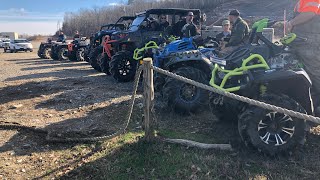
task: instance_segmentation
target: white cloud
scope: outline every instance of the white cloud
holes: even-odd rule
[[[25,10],[27,9],[22,8],[18,9],[12,8],[10,9],[4,10],[0,10],[0,21],[10,21],[8,22],[15,21],[28,21],[26,20],[35,21],[39,21],[43,20],[50,21],[55,21],[62,20],[64,15],[64,13],[57,13],[53,14],[36,12],[32,12]]]
[[[118,6],[123,5],[125,4],[119,3],[110,3],[107,5],[112,6]]]
[[[0,22],[0,32],[16,32],[20,34],[27,34],[31,35],[40,34],[45,35],[54,34],[57,29],[57,22],[51,21],[52,22],[42,21],[24,21],[26,22],[20,21],[22,22]]]

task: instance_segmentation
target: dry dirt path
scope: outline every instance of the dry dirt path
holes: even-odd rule
[[[85,62],[62,62],[37,58],[36,50],[32,53],[4,53],[0,49],[0,121],[16,122],[27,125],[42,127],[59,135],[65,133],[81,135],[104,135],[114,132],[122,121],[127,111],[128,100],[130,96],[133,83],[121,84],[116,83],[111,77],[107,77],[105,74],[96,72],[92,67]],[[53,146],[44,142],[42,136],[30,132],[4,131],[0,131],[0,178],[18,179],[23,177],[28,178],[37,177],[47,172],[48,167],[59,166],[64,163],[59,161],[60,157],[67,154],[64,149],[69,149],[70,145],[63,145]],[[38,47],[38,43],[33,46]]]

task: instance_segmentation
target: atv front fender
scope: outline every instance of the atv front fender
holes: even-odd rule
[[[310,90],[312,85],[310,78],[306,72],[302,69],[296,70],[282,70],[278,71],[274,70],[268,70],[264,73],[260,75],[254,75],[254,84],[266,85],[267,91],[272,92],[278,93],[285,94],[301,104],[305,109],[308,113],[313,115],[314,110],[313,107],[313,103]]]

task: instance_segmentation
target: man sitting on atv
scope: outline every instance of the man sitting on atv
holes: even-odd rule
[[[162,14],[160,15],[159,16],[159,23],[160,21],[158,28],[159,31],[165,31],[166,29],[169,25],[168,19],[166,15]]]
[[[231,21],[232,25],[231,35],[230,39],[228,43],[223,43],[221,46],[221,52],[220,50],[221,55],[225,55],[230,53],[243,44],[246,38],[248,37],[249,33],[249,29],[248,25],[240,16],[240,12],[237,10],[231,10],[229,14],[229,20]]]
[[[197,35],[198,34],[198,30],[196,26],[193,22],[194,15],[193,12],[188,12],[188,16],[187,14],[185,21],[185,25],[184,25],[181,30],[183,38],[184,37],[192,37]]]
[[[75,39],[79,39],[80,37],[80,35],[78,31],[75,31],[75,34],[73,38],[75,41]]]
[[[63,31],[60,31],[60,33],[58,37],[57,42],[64,42],[66,39],[66,34],[65,36]]]

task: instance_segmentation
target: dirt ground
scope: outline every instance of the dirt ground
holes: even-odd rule
[[[136,105],[128,134],[104,142],[87,144],[83,143],[49,143],[44,140],[45,135],[23,130],[17,131],[0,130],[0,179],[262,179],[319,179],[320,171],[320,158],[319,154],[320,142],[319,136],[320,128],[314,130],[308,137],[307,143],[291,156],[277,157],[269,157],[262,155],[254,149],[245,147],[239,137],[236,123],[229,122],[219,123],[212,121],[213,117],[207,110],[195,115],[183,116],[168,112],[164,109],[156,110],[158,125],[158,133],[173,138],[183,138],[208,143],[231,143],[235,151],[229,152],[203,150],[168,144],[162,142],[146,143],[140,140],[142,133],[141,128],[142,110]],[[37,58],[36,50],[32,53],[3,53],[0,49],[0,121],[14,122],[43,128],[55,136],[81,137],[107,135],[116,132],[124,121],[128,109],[128,105],[133,83],[116,83],[113,78],[97,72],[85,62],[62,62]],[[34,47],[38,47],[39,43],[35,43]]]
[[[132,83],[122,84],[115,83],[112,78],[107,78],[105,74],[97,72],[85,62],[62,62],[50,60],[39,59],[36,53],[37,49],[32,53],[18,52],[20,53],[3,53],[2,48],[0,51],[0,121],[15,122],[31,126],[42,127],[58,136],[62,133],[68,133],[71,128],[73,136],[76,132],[80,136],[95,136],[111,134],[116,131],[119,125],[123,120],[127,111],[127,106],[132,89]],[[0,178],[7,178],[11,179],[36,177],[46,172],[47,167],[57,163],[59,158],[55,154],[53,149],[65,149],[64,145],[57,145],[46,144],[43,140],[43,136],[28,132],[6,131],[0,131]],[[35,42],[33,47],[38,47],[39,43]]]

